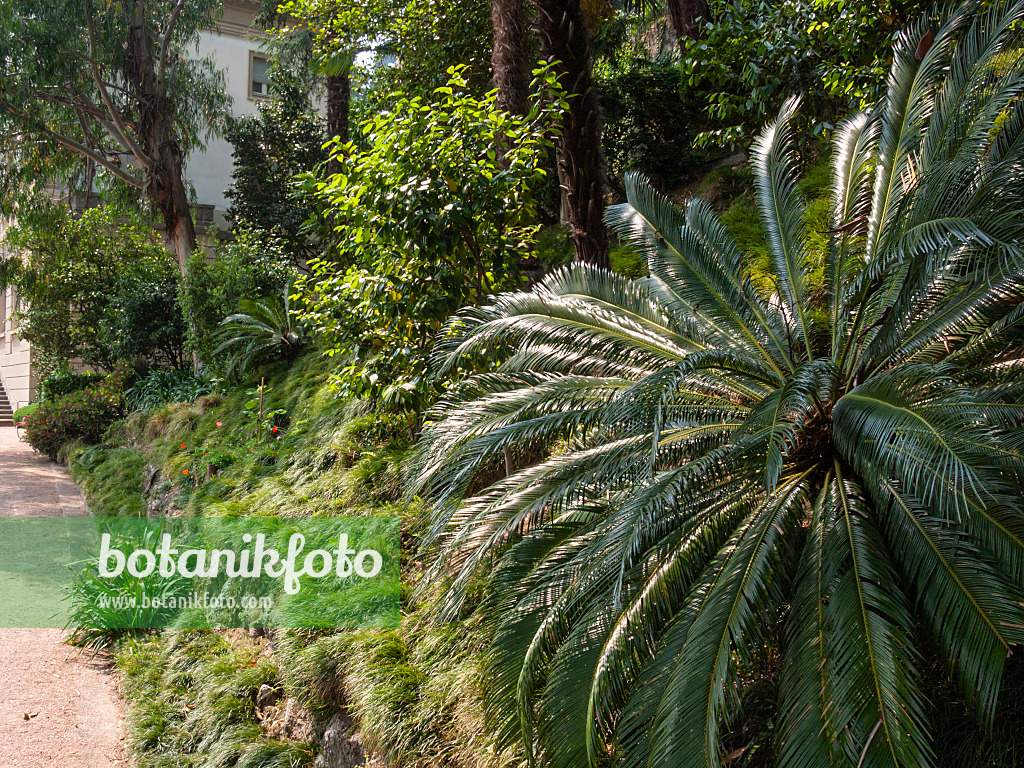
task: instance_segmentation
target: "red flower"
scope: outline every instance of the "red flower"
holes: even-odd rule
[[[186,448],[186,444],[182,443],[184,444],[181,444],[181,448],[184,449]]]
[[[278,431],[278,427],[276,426],[274,426],[272,430],[272,432],[276,433]]]
[[[222,426],[222,422],[219,421],[215,423],[217,427],[221,427]]]

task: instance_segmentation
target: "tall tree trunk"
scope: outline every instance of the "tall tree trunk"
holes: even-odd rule
[[[604,221],[605,164],[601,143],[602,115],[593,80],[590,33],[579,0],[535,0],[538,10],[537,24],[542,56],[546,61],[558,61],[556,73],[567,92],[568,108],[561,118],[561,135],[558,141],[558,164],[566,195],[569,234],[575,248],[577,259],[606,268],[610,266],[608,251],[608,236]]]
[[[525,115],[529,108],[529,51],[528,28],[525,0],[492,0],[492,21],[494,32],[494,40],[491,59],[494,83],[497,90],[497,107],[515,115]]]
[[[327,126],[329,138],[338,137],[342,143],[347,143],[349,139],[350,85],[350,75],[347,70],[344,74],[336,75],[327,75],[326,80]]]
[[[183,176],[184,154],[177,139],[174,124],[174,103],[167,95],[157,75],[159,63],[154,51],[152,35],[146,22],[146,0],[135,0],[125,64],[127,82],[138,105],[138,132],[142,148],[151,161],[146,171],[145,193],[162,214],[167,238],[177,257],[181,274],[186,276],[188,261],[196,247],[196,233]]]
[[[696,40],[702,36],[703,24],[709,20],[710,14],[707,0],[668,0],[667,3],[670,22],[675,33],[680,50],[684,49],[686,40]]]

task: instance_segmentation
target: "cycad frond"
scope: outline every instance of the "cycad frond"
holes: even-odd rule
[[[412,469],[414,488],[435,501],[425,543],[434,559],[423,583],[444,586],[443,616],[457,615],[476,594],[493,642],[485,688],[489,717],[502,747],[518,741],[538,766],[722,767],[743,728],[744,704],[759,675],[774,680],[775,735],[739,747],[772,751],[778,768],[915,768],[934,764],[921,670],[925,661],[943,664],[983,725],[992,722],[1006,653],[1024,643],[1024,57],[1020,55],[1024,5],[996,2],[943,11],[916,22],[897,42],[887,96],[877,107],[842,124],[834,143],[831,241],[824,258],[825,291],[810,290],[811,247],[789,139],[795,103],[790,101],[754,146],[758,204],[768,233],[776,295],[767,301],[751,284],[745,255],[705,202],[693,201],[683,211],[636,176],[627,178],[627,203],[609,210],[609,223],[647,258],[651,277],[633,282],[583,265],[556,272],[530,292],[511,292],[454,317],[438,339],[433,369],[453,381],[428,418]]]

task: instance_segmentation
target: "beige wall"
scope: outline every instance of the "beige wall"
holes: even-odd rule
[[[31,355],[29,343],[19,338],[16,334],[12,315],[15,298],[12,290],[0,293],[0,307],[3,315],[0,324],[0,379],[14,409],[31,401],[35,398],[36,379],[31,367]]]

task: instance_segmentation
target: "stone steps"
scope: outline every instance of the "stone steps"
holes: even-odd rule
[[[6,393],[1,383],[0,385],[0,427],[9,426],[14,426],[13,413],[13,409]]]

